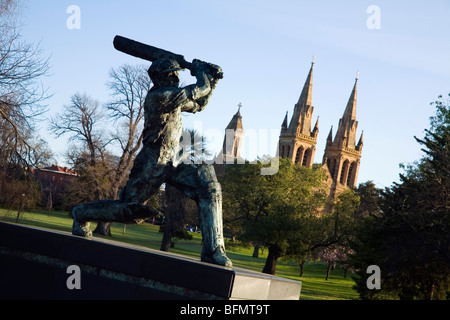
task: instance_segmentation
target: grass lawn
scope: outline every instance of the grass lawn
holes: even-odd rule
[[[284,261],[280,259],[277,264],[275,275],[301,281],[302,285],[300,300],[346,300],[359,299],[357,292],[352,289],[354,281],[350,278],[354,275],[350,272],[345,280],[343,270],[339,268],[331,272],[329,279],[325,281],[326,271],[326,265],[322,263],[305,263],[303,276],[299,277],[300,267],[292,261]],[[113,236],[112,240],[143,246],[153,249],[159,250],[162,237],[162,234],[158,232],[159,226],[147,224],[133,225],[126,225],[113,223],[111,230]],[[71,232],[72,221],[67,212],[27,211],[21,213],[17,223]],[[234,266],[261,272],[267,256],[267,250],[261,253],[259,258],[252,258],[253,248],[240,246],[227,246],[227,255],[232,261]],[[192,233],[193,239],[188,242],[177,242],[174,248],[170,248],[170,252],[200,259],[201,243],[201,235],[197,233]],[[0,208],[0,221],[15,222],[17,217],[17,211],[10,211]],[[95,223],[91,223],[91,230],[95,229]]]

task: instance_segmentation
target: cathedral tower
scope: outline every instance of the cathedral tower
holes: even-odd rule
[[[312,126],[312,115],[314,108],[312,105],[312,89],[313,73],[314,59],[310,66],[311,67],[299,99],[295,105],[292,117],[288,126],[288,116],[287,112],[281,127],[281,130],[279,140],[279,156],[285,158],[291,159],[294,163],[298,163],[307,167],[312,167],[313,163],[318,132],[318,118],[313,128]]]
[[[344,113],[342,117],[339,121],[339,125],[334,140],[333,139],[332,127],[329,133],[323,158],[323,166],[329,172],[330,195],[334,196],[342,191],[346,188],[355,188],[356,186],[363,144],[363,132],[356,144],[356,132],[358,124],[356,120],[357,92],[357,85],[358,77],[356,77],[354,85]]]
[[[222,158],[224,162],[232,162],[236,159],[240,159],[240,149],[242,144],[244,131],[242,121],[242,117],[240,113],[240,108],[243,106],[239,103],[237,112],[232,118],[225,130],[225,134],[222,151]]]
[[[240,151],[243,139],[244,133],[242,118],[240,111],[242,106],[239,102],[237,113],[233,116],[225,130],[225,133],[222,150],[220,152],[214,159],[213,165],[217,176],[220,177],[224,175],[226,167],[226,164],[233,164],[236,160],[240,159]]]

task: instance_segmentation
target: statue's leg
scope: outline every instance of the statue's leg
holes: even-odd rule
[[[143,148],[136,158],[133,167],[126,185],[123,189],[119,200],[101,200],[88,203],[74,207],[71,211],[71,215],[73,219],[73,223],[72,234],[87,237],[91,237],[92,233],[89,227],[91,221],[130,223],[139,223],[149,217],[159,213],[157,211],[142,204],[150,197],[157,192],[166,178],[175,168],[170,165],[166,166],[152,163],[151,151],[145,148]]]
[[[205,165],[198,165],[180,164],[177,169],[167,182],[171,184],[183,192],[189,197],[197,202],[199,213],[200,226],[202,231],[203,245],[201,259],[203,261],[225,266],[231,266],[232,262],[226,257],[223,235],[222,207],[222,200],[221,187],[216,177],[213,167]]]
[[[104,222],[135,223],[142,223],[146,218],[159,213],[157,211],[138,202],[122,202],[118,200],[101,200],[77,206],[72,209],[71,213],[73,220],[72,234],[89,238],[93,235],[89,227],[91,221]]]

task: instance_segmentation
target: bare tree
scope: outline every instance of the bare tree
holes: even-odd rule
[[[107,85],[111,92],[111,101],[106,106],[110,120],[113,121],[117,128],[112,134],[112,138],[118,147],[118,158],[117,165],[112,168],[109,175],[110,181],[110,198],[114,199],[118,199],[121,188],[125,185],[136,154],[141,147],[143,136],[143,130],[144,104],[146,95],[151,86],[151,81],[147,73],[147,67],[140,65],[135,66],[129,65],[123,65],[116,68],[111,68],[109,75],[110,80]],[[103,235],[111,235],[110,230],[111,223],[107,222],[99,222],[94,232]]]
[[[48,58],[41,58],[41,51],[38,45],[31,44],[22,40],[17,25],[17,17],[18,6],[17,1],[6,0],[1,2],[0,7],[0,114],[3,122],[7,123],[13,131],[16,139],[20,139],[27,145],[26,139],[22,135],[22,129],[32,129],[32,120],[41,115],[46,111],[46,106],[42,104],[49,96],[39,80],[48,73],[49,67],[48,62]]]
[[[114,141],[118,144],[120,152],[117,165],[112,176],[112,185],[111,198],[118,199],[120,189],[124,186],[136,155],[141,146],[143,137],[143,131],[144,104],[146,95],[151,86],[151,81],[147,73],[146,67],[140,65],[136,66],[126,65],[119,66],[121,67],[111,69],[109,74],[110,80],[107,85],[111,91],[112,99],[106,106],[110,117],[118,127],[117,131],[113,135]]]
[[[102,156],[95,160],[95,164],[91,165],[90,154],[86,148],[81,148],[78,146],[71,146],[69,150],[66,153],[66,158],[71,167],[76,171],[78,177],[69,181],[64,191],[63,205],[65,209],[69,209],[76,205],[94,201],[101,199],[105,199],[109,198],[110,190],[111,189],[109,176],[115,165],[113,160],[113,156],[106,151],[102,152]]]
[[[39,46],[22,41],[20,33],[18,18],[20,14],[21,5],[20,0],[1,0],[0,5],[0,151],[0,198],[8,197],[3,190],[8,190],[4,185],[11,183],[15,179],[31,179],[31,170],[35,164],[39,162],[38,157],[42,150],[36,150],[38,146],[43,146],[34,136],[36,119],[46,111],[45,100],[49,97],[41,82],[41,78],[46,75],[49,69],[48,58],[42,58]]]
[[[98,108],[100,103],[85,94],[76,93],[71,98],[71,103],[64,106],[64,111],[51,118],[50,128],[57,137],[61,137],[63,135],[69,135],[69,142],[78,141],[82,143],[82,145],[86,147],[89,153],[91,163],[94,164],[96,160],[96,155],[102,152],[106,144],[103,141],[102,136],[102,132],[98,127],[102,118],[102,116]]]
[[[64,107],[64,112],[51,120],[51,129],[57,136],[69,135],[69,141],[79,141],[86,150],[83,157],[79,150],[72,152],[70,157],[86,175],[91,176],[96,187],[96,197],[92,200],[98,200],[105,197],[102,186],[103,181],[108,179],[108,198],[118,199],[120,191],[126,182],[135,157],[142,144],[143,133],[142,135],[145,96],[152,85],[145,66],[124,65],[110,70],[107,86],[111,91],[111,99],[105,106],[107,113],[106,117],[102,119],[98,102],[87,96],[78,93],[72,96],[70,104]],[[111,223],[103,223],[99,222],[94,232],[103,235],[111,235],[110,228]],[[116,131],[107,133],[100,130],[106,124],[106,120],[113,122]],[[80,164],[89,157],[89,166],[84,165],[81,169]]]
[[[64,111],[51,119],[50,130],[58,137],[65,135],[69,136],[68,142],[81,142],[81,148],[79,148],[78,161],[86,161],[87,170],[91,172],[95,189],[94,194],[94,200],[101,200],[101,181],[103,178],[99,172],[97,162],[102,160],[105,156],[105,149],[109,141],[105,142],[101,129],[101,124],[102,116],[99,109],[99,102],[85,94],[76,93],[71,98],[71,103],[64,106]],[[86,150],[83,157],[83,149]]]

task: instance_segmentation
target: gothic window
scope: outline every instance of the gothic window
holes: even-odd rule
[[[311,149],[309,148],[310,149],[306,149],[304,153],[302,165],[304,166],[308,166],[307,165],[309,161],[309,159],[311,155]]]
[[[347,185],[351,187],[353,187],[355,179],[354,173],[355,175],[356,162],[352,162],[349,169],[348,174]]]
[[[297,150],[295,159],[295,163],[298,163],[302,161],[302,157],[304,152],[304,150],[303,146],[300,146]]]
[[[349,165],[349,161],[347,160],[345,160],[342,167],[340,179],[340,183],[343,184],[347,183],[348,171]]]
[[[279,150],[280,157],[285,157],[284,153],[285,147],[286,146],[282,145],[280,147],[280,152]]]

